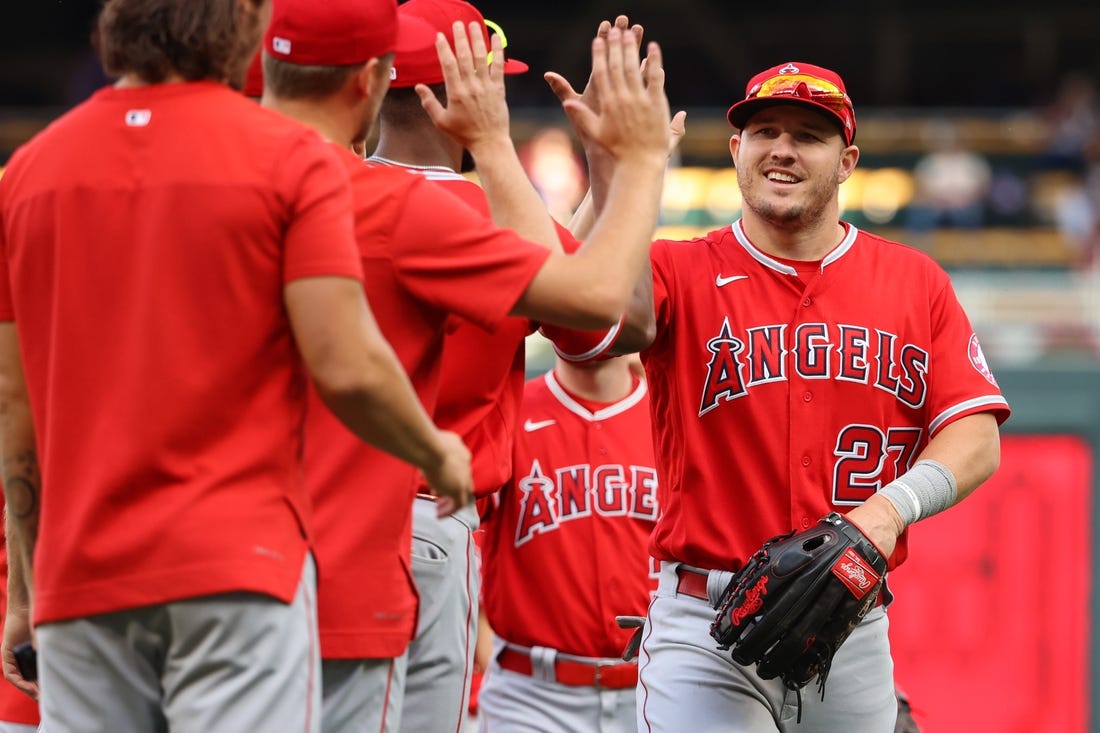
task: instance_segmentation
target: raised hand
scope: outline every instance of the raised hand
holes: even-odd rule
[[[668,101],[664,91],[664,69],[659,45],[650,42],[643,70],[637,63],[638,44],[633,32],[625,32],[617,26],[609,29],[607,37],[597,36],[592,43],[593,62],[591,84],[600,108],[594,110],[580,96],[563,100],[563,107],[579,132],[604,149],[616,160],[657,155],[663,160],[667,156],[670,143],[670,122]]]
[[[597,88],[593,85],[591,74],[582,93],[577,93],[570,83],[563,77],[555,72],[545,72],[544,78],[560,101],[564,103],[567,99],[578,99],[596,112],[600,112],[600,105]],[[628,17],[624,15],[618,15],[613,23],[607,20],[601,22],[597,31],[597,37],[607,39],[610,29],[614,27],[625,33],[629,29],[634,35],[640,48],[644,32],[643,27],[639,24],[630,25]]]
[[[436,50],[442,67],[447,98],[445,107],[428,86],[420,84],[415,87],[423,107],[437,127],[452,137],[465,148],[472,150],[487,141],[509,139],[509,115],[505,98],[503,65],[504,55],[499,36],[494,34],[491,39],[493,62],[490,66],[482,30],[478,23],[470,23],[468,29],[456,21],[453,26],[454,51],[441,33],[437,35]]]

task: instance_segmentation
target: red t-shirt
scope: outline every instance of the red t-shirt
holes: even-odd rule
[[[364,163],[349,152],[339,151],[351,175],[355,201],[356,225],[368,301],[382,330],[406,370],[427,411],[434,411],[439,393],[440,355],[448,313],[452,312],[489,330],[503,322],[549,255],[549,251],[496,226],[452,194],[403,169]],[[409,465],[361,443],[313,397],[307,425],[306,465],[317,530],[317,551],[320,573],[318,610],[324,658],[386,658],[401,654],[414,634],[417,600],[410,569],[412,504],[419,481],[419,473]]]
[[[524,646],[545,646],[579,656],[619,657],[632,632],[616,627],[615,615],[644,615],[658,579],[646,546],[658,514],[658,490],[646,385],[642,381],[622,400],[591,410],[563,389],[552,372],[527,383],[520,414],[522,423],[515,440],[515,477],[500,491],[499,502],[486,521],[483,541],[484,607],[493,630],[507,641]]]
[[[936,431],[970,413],[991,412],[1002,422],[1010,411],[984,358],[976,337],[943,269],[922,252],[848,227],[847,236],[804,281],[796,269],[753,247],[738,223],[687,242],[655,241],[651,251],[658,336],[642,357],[649,378],[663,505],[651,547],[654,557],[710,568],[735,568],[770,536],[810,526],[831,510],[845,512],[906,471]],[[904,560],[907,550],[903,535],[892,558],[892,567]]]
[[[307,541],[307,504],[300,454],[307,382],[285,309],[282,291],[289,281],[315,275],[361,277],[352,232],[347,174],[318,135],[216,83],[196,82],[127,89],[106,88],[55,122],[13,156],[0,185],[0,319],[16,320],[37,435],[43,487],[40,528],[35,557],[36,621],[40,623],[230,591],[254,591],[290,601],[299,583]]]

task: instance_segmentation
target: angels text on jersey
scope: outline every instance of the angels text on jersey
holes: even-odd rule
[[[539,534],[555,531],[566,522],[595,515],[656,521],[658,512],[656,471],[653,467],[615,464],[579,464],[556,469],[551,472],[544,471],[538,459],[534,459],[525,475],[515,481],[519,491],[519,509],[516,521],[515,546],[519,547]]]
[[[927,374],[930,358],[928,351],[912,344],[902,343],[896,334],[863,326],[817,322],[802,323],[796,326],[789,347],[787,335],[788,324],[777,324],[748,328],[743,336],[735,336],[726,317],[717,335],[705,344],[709,355],[699,412],[700,417],[718,407],[722,401],[729,401],[747,395],[750,389],[759,385],[788,380],[788,368],[793,368],[800,378],[811,380],[829,379],[867,384],[894,395],[898,401],[913,409],[923,407],[927,394]]]

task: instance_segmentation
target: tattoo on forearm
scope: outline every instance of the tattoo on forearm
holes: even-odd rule
[[[41,486],[38,458],[36,450],[30,450],[12,457],[6,457],[2,463],[2,478],[6,505],[9,514],[27,534],[26,538],[33,541],[37,533]]]

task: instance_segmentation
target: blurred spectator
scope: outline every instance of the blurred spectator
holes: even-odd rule
[[[1090,79],[1081,75],[1072,74],[1065,77],[1054,100],[1040,114],[1048,132],[1045,152],[1042,161],[1044,169],[1069,170],[1082,173],[1086,164],[1086,150],[1100,129],[1100,109],[1098,109],[1096,88]]]
[[[1055,202],[1054,213],[1055,224],[1064,237],[1076,247],[1079,265],[1083,268],[1090,269],[1100,265],[1100,130],[1083,152],[1084,174],[1079,178],[1075,177]]]
[[[545,202],[551,216],[559,222],[567,222],[584,196],[588,186],[584,166],[568,133],[557,127],[546,127],[539,130],[530,140],[520,147],[518,154],[527,174]]]
[[[924,135],[928,152],[918,160],[913,171],[916,192],[909,209],[908,224],[914,231],[925,231],[941,226],[975,228],[983,225],[985,201],[992,181],[992,171],[989,162],[981,155],[965,147],[960,140],[955,124],[946,120],[933,120],[926,124]]]

